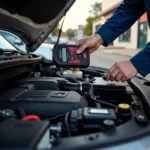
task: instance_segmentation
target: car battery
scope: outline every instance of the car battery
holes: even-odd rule
[[[94,78],[93,87],[94,91],[94,95],[98,96],[101,100],[105,100],[114,102],[119,100],[123,101],[124,99],[125,101],[127,96],[126,91],[127,83],[115,82],[108,82],[102,78],[100,77],[96,77]]]

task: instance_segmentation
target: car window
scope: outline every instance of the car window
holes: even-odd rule
[[[43,58],[49,61],[52,61],[53,60],[52,56],[52,52],[53,46],[48,44],[42,43],[44,44],[40,44],[42,45],[34,52],[32,53],[37,55],[40,56],[44,57]]]
[[[0,35],[1,35],[5,38],[11,43],[14,44],[15,43],[15,39],[18,39],[18,37],[7,31],[0,30]]]
[[[18,49],[24,52],[26,52],[26,46],[24,42],[23,42],[21,38],[14,34],[10,32],[2,30],[0,30],[0,35],[2,35],[7,41],[8,39],[8,43],[9,42],[15,47],[17,48],[15,49]]]
[[[15,42],[15,38],[12,36],[8,34],[3,34],[4,37],[12,44],[16,43]]]
[[[50,42],[51,44],[52,40],[49,36],[47,39],[49,44]]]
[[[16,48],[12,46],[9,42],[0,35],[0,48],[3,49],[11,49],[16,50]]]

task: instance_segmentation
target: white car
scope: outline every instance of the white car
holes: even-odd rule
[[[26,53],[27,50],[26,49],[25,43],[17,36],[12,33],[8,32],[9,31],[0,30],[0,46],[1,44],[0,48],[5,49],[9,47],[9,49],[13,49],[21,51],[25,53]],[[44,59],[48,61],[52,61],[52,50],[54,46],[54,44],[44,43],[43,43],[33,52],[30,53],[37,55],[38,56],[40,56],[44,58]],[[16,44],[17,42],[21,44]]]
[[[49,61],[50,61],[54,60],[52,58],[52,52],[54,45],[55,44],[42,43],[40,47],[36,49],[37,50],[32,53],[38,56],[41,56],[45,59]]]

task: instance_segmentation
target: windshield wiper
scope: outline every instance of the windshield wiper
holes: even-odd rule
[[[14,53],[25,54],[24,52],[18,50],[12,49],[4,49],[0,48],[0,56],[2,54],[9,53],[16,54]]]

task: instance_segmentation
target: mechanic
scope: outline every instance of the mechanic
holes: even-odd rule
[[[89,48],[90,53],[92,53],[95,51],[102,45],[106,47],[111,43],[118,37],[123,33],[129,29],[145,12],[147,12],[149,24],[150,26],[150,0],[124,0],[116,10],[110,19],[109,19],[97,30],[95,34],[90,37],[83,39],[80,40],[76,43],[81,46],[80,47],[78,51],[79,54],[85,50],[83,49]],[[134,56],[128,61],[125,61],[117,62],[111,67],[107,73],[106,77],[107,81],[120,81],[124,82],[129,79],[138,74],[139,73],[144,77],[150,73],[150,42],[148,42],[144,49]]]

